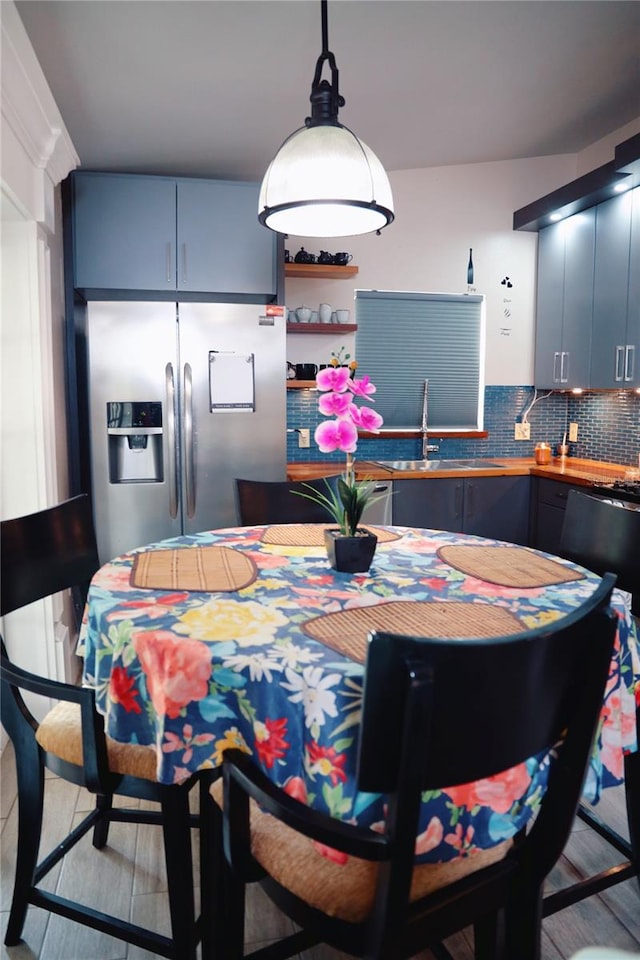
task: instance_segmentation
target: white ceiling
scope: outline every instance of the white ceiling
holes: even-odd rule
[[[347,100],[339,118],[372,147],[388,170],[394,170],[577,152],[640,115],[640,2],[636,0],[364,0],[331,0],[328,7],[329,43],[340,72],[340,91]],[[315,62],[321,51],[320,2],[311,0],[18,0],[16,5],[84,168],[259,180],[281,141],[305,120]]]

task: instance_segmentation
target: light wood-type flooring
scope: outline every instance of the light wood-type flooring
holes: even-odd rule
[[[160,830],[156,827],[112,823],[108,848],[100,852],[93,849],[88,835],[49,877],[60,893],[72,896],[169,934]],[[543,960],[569,958],[581,947],[594,945],[614,947],[640,955],[640,889],[636,881],[628,881],[543,921]],[[1,947],[4,960],[151,960],[151,954],[33,907],[29,910],[22,944],[11,948]],[[1,933],[4,940],[12,887],[17,825],[17,811],[13,753],[10,745],[4,750],[0,764],[1,858]],[[577,821],[566,851],[549,878],[549,889],[557,889],[566,880],[578,879],[617,862],[621,859],[596,834]],[[93,805],[88,793],[53,777],[47,780],[43,848],[49,849],[81,813]],[[267,942],[292,929],[290,924],[256,888],[251,889],[248,902],[246,938],[248,948]],[[626,834],[623,788],[606,790],[597,810],[621,833]],[[471,931],[464,931],[446,942],[456,960],[473,960]],[[340,960],[345,956],[323,946],[305,952],[299,960]],[[433,955],[428,950],[420,955],[420,960],[431,960]]]

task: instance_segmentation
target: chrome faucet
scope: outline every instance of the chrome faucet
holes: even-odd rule
[[[436,444],[429,444],[428,439],[428,390],[429,380],[425,378],[424,383],[421,432],[422,432],[422,459],[426,461],[428,458],[428,453],[437,451],[440,447]]]

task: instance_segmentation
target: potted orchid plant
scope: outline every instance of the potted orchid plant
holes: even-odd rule
[[[335,489],[328,483],[326,495],[310,487],[311,493],[298,493],[324,506],[339,528],[325,531],[325,539],[329,557],[334,567],[352,572],[368,569],[378,540],[373,533],[359,527],[362,515],[368,503],[380,498],[373,498],[375,483],[365,480],[356,480],[353,455],[357,448],[358,430],[377,433],[384,422],[382,416],[367,405],[358,405],[357,401],[365,399],[370,402],[377,389],[368,376],[357,378],[357,362],[350,359],[341,349],[338,354],[333,353],[329,366],[319,371],[316,378],[316,387],[320,391],[319,410],[322,415],[331,419],[324,420],[315,428],[314,439],[322,453],[330,453],[339,450],[346,454],[345,473],[338,479]],[[370,550],[369,560],[351,560],[348,567],[339,564],[339,559],[334,562],[335,550],[358,554],[368,546]],[[339,539],[355,538],[361,543],[336,545]]]

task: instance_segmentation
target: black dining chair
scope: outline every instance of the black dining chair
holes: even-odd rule
[[[272,957],[284,958],[320,942],[359,957],[400,960],[429,947],[440,957],[449,955],[440,941],[473,923],[476,958],[531,960],[540,957],[542,882],[562,852],[580,795],[610,668],[616,623],[609,601],[615,577],[608,574],[589,600],[571,614],[544,627],[503,638],[487,640],[429,639],[376,632],[370,636],[365,670],[357,778],[358,790],[385,794],[388,812],[384,832],[380,833],[331,818],[290,797],[259,770],[251,756],[236,750],[224,753],[223,784],[214,784],[202,812],[201,889],[203,908],[203,960],[235,960],[243,955],[245,884],[258,880],[269,897],[301,929],[273,947]],[[548,787],[531,828],[491,849],[446,863],[415,865],[415,841],[422,793],[487,778],[552,749]],[[348,855],[347,864],[339,865],[315,851],[313,840]],[[223,821],[224,853],[218,848],[219,819]],[[215,919],[224,915],[224,936]]]
[[[195,782],[195,777],[183,784],[166,786],[156,781],[155,750],[150,747],[118,743],[105,736],[103,718],[96,712],[94,690],[37,676],[11,662],[3,639],[0,669],[2,723],[15,749],[19,824],[13,897],[4,943],[11,947],[20,941],[29,904],[34,905],[173,960],[195,960],[198,937],[194,913],[191,843],[191,828],[198,822],[189,809],[189,793]],[[93,846],[100,850],[106,845],[111,821],[159,824],[163,830],[172,934],[170,938],[43,889],[40,882],[89,830],[93,829]],[[1,616],[70,587],[74,592],[78,610],[82,613],[89,584],[99,565],[92,515],[88,499],[84,494],[40,512],[0,522]],[[44,810],[45,768],[96,795],[96,807],[46,856],[38,862]],[[38,723],[23,699],[22,690],[57,702]],[[160,811],[113,807],[114,795],[159,803]],[[43,641],[37,636],[20,636],[19,646],[34,647]]]
[[[572,489],[568,494],[561,535],[559,554],[601,575],[608,570],[617,574],[617,588],[632,593],[632,609],[640,616],[640,507],[633,504],[588,495]]]
[[[609,570],[615,573],[617,578],[616,587],[632,594],[632,609],[640,614],[640,510],[632,505],[592,496],[571,489],[568,496],[561,534],[559,554],[599,574]],[[624,773],[627,819],[630,837],[629,842],[599,817],[592,808],[580,801],[577,816],[622,855],[626,860],[547,896],[544,905],[544,914],[548,916],[634,876],[640,880],[640,753],[626,755],[624,761]],[[640,740],[640,710],[636,719]]]
[[[263,524],[300,523],[330,523],[332,518],[323,506],[300,495],[311,493],[312,489],[327,496],[328,489],[335,490],[338,475],[325,478],[313,479],[306,481],[267,481],[236,478],[236,503],[240,524],[247,526]]]

